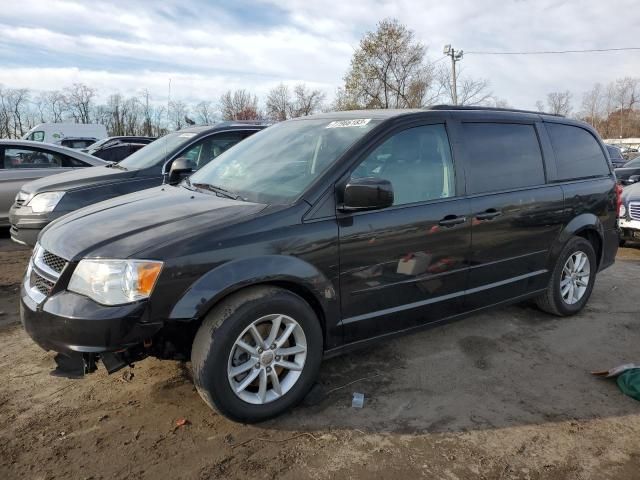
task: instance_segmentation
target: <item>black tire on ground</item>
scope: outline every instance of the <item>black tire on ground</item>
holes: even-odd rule
[[[621,238],[620,240],[619,238],[619,245],[620,247],[624,247],[624,246],[626,242],[627,241]]]
[[[592,292],[597,272],[597,261],[595,252],[591,243],[587,240],[581,237],[573,237],[564,247],[558,258],[551,277],[546,292],[535,299],[537,306],[544,311],[559,316],[568,316],[573,315],[581,311],[586,304]],[[584,294],[580,300],[573,304],[569,304],[562,299],[560,284],[563,268],[570,255],[578,251],[582,251],[587,255],[590,265],[590,275],[588,285]]]
[[[288,290],[270,286],[257,286],[244,289],[232,295],[213,308],[203,321],[195,337],[191,355],[194,381],[197,391],[207,404],[232,420],[245,423],[260,422],[276,416],[292,408],[302,400],[313,385],[317,377],[323,354],[323,338],[321,326],[315,313],[305,300]],[[280,398],[264,404],[251,404],[239,398],[232,389],[227,376],[228,361],[236,339],[254,321],[269,314],[285,314],[298,322],[305,334],[307,345],[307,355],[304,367],[299,378],[289,391]]]

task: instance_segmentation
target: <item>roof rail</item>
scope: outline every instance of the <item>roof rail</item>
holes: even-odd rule
[[[478,106],[465,106],[453,105],[442,104],[425,107],[429,110],[451,110],[488,111],[507,112],[524,113],[540,115],[546,115],[560,117],[564,117],[564,115],[551,113],[528,110],[507,108],[490,107]]]

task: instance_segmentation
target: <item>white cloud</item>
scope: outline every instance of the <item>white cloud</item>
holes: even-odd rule
[[[6,3],[0,14],[0,84],[37,89],[54,89],[79,80],[95,86],[105,95],[116,90],[129,94],[147,88],[158,98],[165,98],[170,77],[174,98],[193,99],[215,99],[228,88],[246,88],[261,94],[277,83],[304,81],[331,94],[339,85],[361,35],[385,17],[395,17],[415,31],[416,37],[428,46],[431,59],[439,59],[445,42],[469,52],[476,50],[547,50],[638,46],[636,27],[639,19],[636,0],[613,0],[608,2],[460,0],[455,2],[394,0],[373,1],[265,0],[240,4],[235,10],[207,2],[168,0],[157,5],[139,1],[90,2],[27,0]],[[488,79],[495,94],[517,107],[531,108],[550,91],[571,89],[578,103],[582,93],[596,82],[605,83],[626,75],[638,75],[640,52],[610,54],[572,54],[553,56],[496,56],[466,55],[461,64],[465,74]],[[625,14],[612,16],[613,11]]]

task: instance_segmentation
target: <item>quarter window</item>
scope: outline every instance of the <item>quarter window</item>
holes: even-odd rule
[[[545,179],[542,155],[534,125],[519,124],[477,123],[466,123],[462,125],[463,135],[463,140],[466,152],[466,178],[468,193],[475,194],[540,185],[545,183]]]
[[[584,129],[569,125],[546,123],[547,128],[556,159],[558,179],[565,180],[606,175],[609,174],[608,162],[599,144],[591,133]]]
[[[351,178],[376,177],[389,180],[394,188],[394,205],[399,205],[451,197],[455,195],[454,180],[454,169],[447,134],[444,125],[428,125],[408,129],[396,134],[377,147],[353,172]]]

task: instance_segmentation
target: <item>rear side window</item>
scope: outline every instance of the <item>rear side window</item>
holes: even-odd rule
[[[463,128],[463,140],[466,152],[466,173],[467,189],[470,194],[476,194],[545,184],[545,177],[542,156],[534,125],[514,124],[482,123],[464,123]]]
[[[556,158],[558,180],[566,180],[605,175],[609,174],[608,162],[599,144],[590,132],[581,128],[569,125],[546,123],[547,129]]]
[[[622,155],[620,151],[617,147],[609,146],[607,146],[607,148],[609,155],[612,160],[621,160],[623,159]]]

